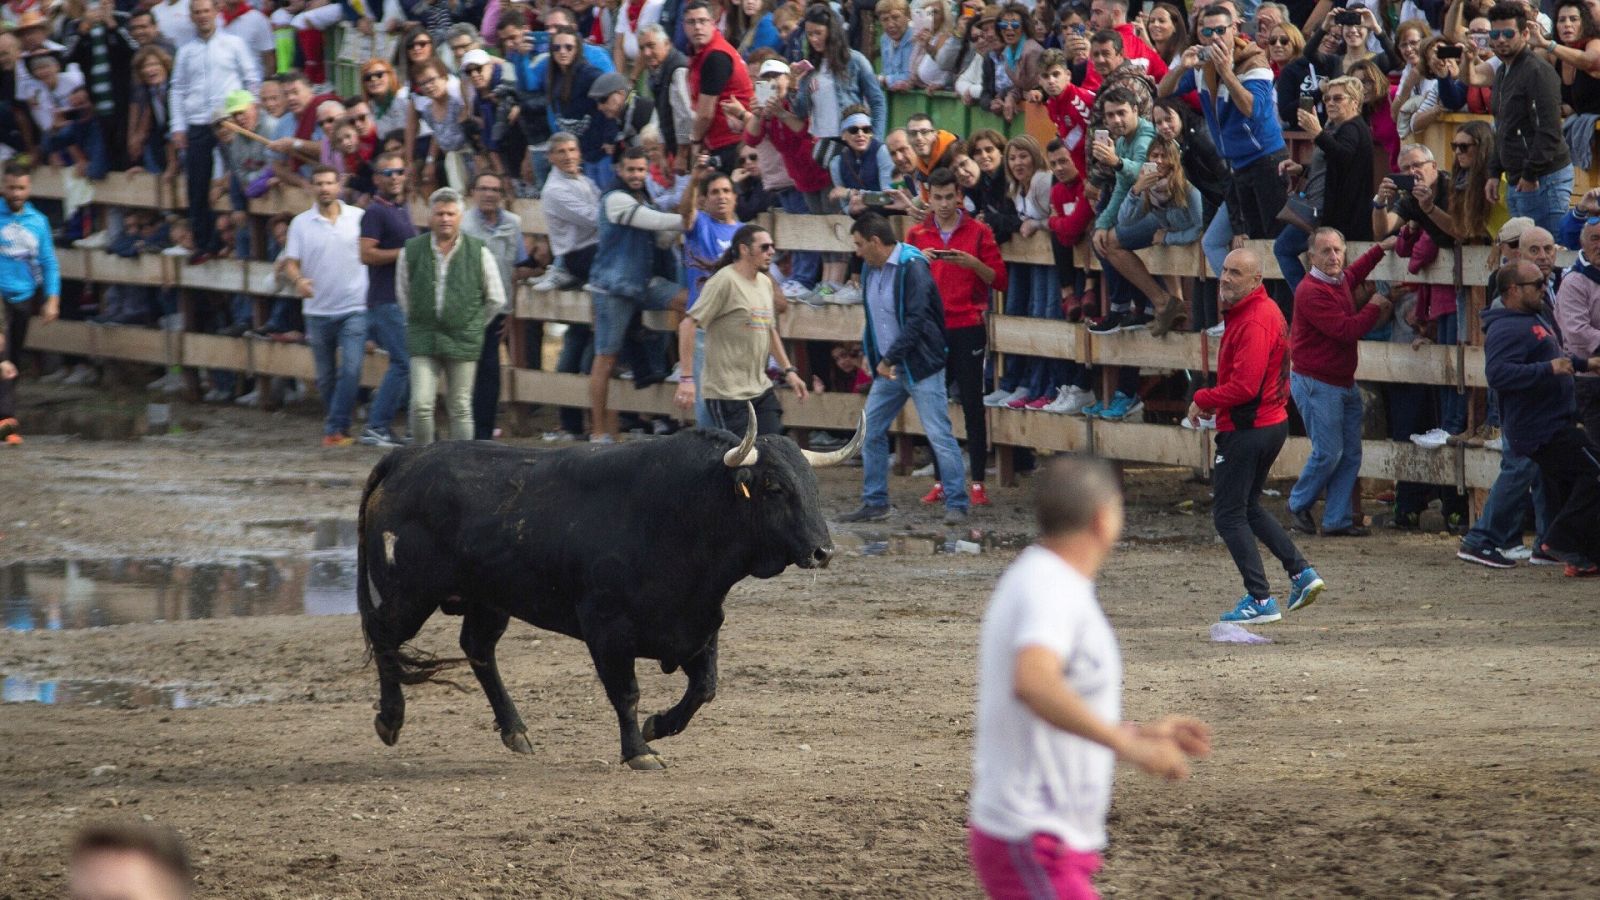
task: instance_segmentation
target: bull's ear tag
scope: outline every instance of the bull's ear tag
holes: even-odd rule
[[[747,484],[741,482],[737,486],[740,491],[746,500],[750,499],[750,493]]]

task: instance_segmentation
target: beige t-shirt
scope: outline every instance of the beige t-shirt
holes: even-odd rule
[[[773,383],[766,373],[766,364],[771,351],[770,336],[776,325],[771,281],[767,274],[759,272],[753,282],[728,266],[707,280],[689,314],[706,333],[702,379],[700,386],[701,398],[708,400],[753,400],[771,388]]]

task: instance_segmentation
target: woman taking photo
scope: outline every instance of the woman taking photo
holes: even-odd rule
[[[1374,147],[1370,128],[1361,114],[1364,89],[1359,79],[1348,75],[1328,82],[1322,89],[1327,118],[1325,126],[1310,110],[1298,110],[1298,129],[1312,135],[1315,145],[1309,168],[1287,159],[1279,164],[1280,177],[1300,179],[1298,191],[1289,198],[1295,210],[1316,210],[1307,224],[1338,228],[1347,241],[1372,241],[1371,188]],[[1287,224],[1274,243],[1274,253],[1289,289],[1294,290],[1306,274],[1300,258],[1308,248],[1310,232],[1295,224]]]
[[[941,0],[918,0],[913,9],[910,26],[913,34],[914,46],[911,68],[916,84],[930,91],[945,90],[953,83],[963,43],[952,34],[946,4]]]
[[[1156,246],[1185,246],[1198,240],[1205,224],[1203,199],[1199,190],[1185,178],[1182,152],[1177,142],[1158,136],[1149,146],[1145,163],[1117,214],[1116,224],[1103,255],[1119,274],[1143,294],[1160,313],[1157,320],[1165,327],[1152,329],[1152,335],[1163,334],[1184,317],[1183,300],[1166,279],[1158,281],[1133,251]]]
[[[1277,104],[1281,122],[1286,130],[1298,130],[1297,112],[1301,96],[1310,96],[1320,106],[1322,84],[1342,73],[1343,41],[1336,29],[1314,31],[1301,56],[1285,65],[1276,81]]]
[[[1393,109],[1398,135],[1402,140],[1423,132],[1440,116],[1453,108],[1442,101],[1444,85],[1449,84],[1459,88],[1449,94],[1465,96],[1465,87],[1459,80],[1461,58],[1441,58],[1440,51],[1447,47],[1460,49],[1442,37],[1434,36],[1425,40],[1418,51],[1419,66],[1409,69],[1400,84]]]
[[[806,59],[812,67],[799,81],[792,106],[794,115],[809,119],[811,134],[820,140],[835,141],[841,136],[842,111],[847,107],[859,104],[867,106],[875,135],[885,135],[887,131],[887,101],[871,64],[862,53],[850,48],[843,23],[828,5],[819,3],[808,6],[803,23],[806,43]]]

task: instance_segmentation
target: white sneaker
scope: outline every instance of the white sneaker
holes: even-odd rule
[[[577,278],[557,267],[553,267],[530,285],[535,290],[550,291],[567,289],[578,283]]]
[[[1206,334],[1211,337],[1221,337],[1225,331],[1225,322],[1218,322],[1217,324],[1205,330]]]
[[[1028,398],[1028,391],[1022,387],[1012,391],[1006,391],[998,389],[985,396],[983,401],[985,406],[992,407],[1006,407],[1011,401]]]
[[[1059,389],[1057,399],[1045,406],[1043,411],[1060,414],[1071,415],[1076,415],[1094,402],[1093,394],[1074,385],[1066,385]]]
[[[1185,416],[1180,422],[1181,426],[1185,429],[1194,430],[1216,430],[1216,420],[1214,416],[1208,417],[1202,417],[1192,422],[1189,417]]]
[[[208,403],[224,403],[228,401],[231,396],[230,392],[215,388],[207,391],[203,398],[203,402]]]
[[[805,296],[811,293],[811,289],[799,282],[791,279],[784,282],[781,287],[783,295],[788,299],[797,299]]]
[[[64,380],[71,372],[70,368],[64,365],[51,372],[42,376],[36,380],[40,383],[58,383]]]
[[[935,464],[931,463],[911,471],[912,477],[921,478],[934,477],[936,470]]]
[[[860,290],[853,285],[846,284],[841,286],[827,297],[827,302],[842,305],[848,305],[859,304],[863,302],[863,296]]]
[[[1531,560],[1533,549],[1525,545],[1519,545],[1515,547],[1501,549],[1501,554],[1510,560],[1524,562]]]
[[[79,364],[60,382],[65,385],[81,386],[94,385],[98,380],[98,372],[93,368],[85,364]]]
[[[1411,442],[1425,449],[1439,449],[1446,445],[1450,435],[1442,429],[1434,428],[1423,434],[1414,434],[1410,435]]]
[[[248,393],[235,398],[234,403],[240,406],[249,407],[258,405],[260,401],[260,394],[259,389],[254,389]]]
[[[1485,449],[1495,452],[1503,452],[1503,437],[1494,437],[1484,441]]]

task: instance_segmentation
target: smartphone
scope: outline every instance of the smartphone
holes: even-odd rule
[[[1096,143],[1111,143],[1111,138],[1108,130],[1104,129],[1095,129],[1093,133],[1093,141]]]
[[[1300,109],[1314,114],[1316,109],[1316,101],[1314,97],[1308,94],[1301,94],[1298,100],[1298,105]]]
[[[814,66],[810,61],[803,59],[790,65],[791,76],[796,79],[802,78],[813,70]]]
[[[1197,58],[1199,62],[1204,63],[1208,62],[1211,55],[1211,48],[1208,46],[1202,46],[1197,49]]]
[[[957,257],[956,251],[945,249],[930,249],[925,251],[925,255],[935,259],[952,259]]]
[[[1141,175],[1154,175],[1159,173],[1159,168],[1158,164],[1151,162],[1146,162],[1141,167]]]
[[[776,98],[777,86],[773,81],[759,80],[754,84],[754,103],[759,106],[763,106],[772,102]]]
[[[1488,46],[1488,34],[1475,33],[1471,35],[1473,43],[1477,49],[1486,49]]]
[[[1147,16],[1152,13],[1156,5],[1155,0],[1145,0],[1142,4],[1142,13]]]
[[[1363,18],[1358,12],[1342,11],[1335,14],[1333,18],[1336,25],[1342,26],[1359,25],[1363,23]]]
[[[891,193],[880,191],[864,191],[861,195],[861,199],[863,204],[870,207],[885,207],[891,204],[893,199]]]
[[[1415,186],[1415,175],[1396,173],[1388,176],[1395,186],[1398,192],[1402,195],[1410,195]]]
[[[1436,57],[1441,60],[1459,59],[1463,58],[1464,52],[1464,48],[1459,45],[1447,44],[1442,44],[1436,50]]]

